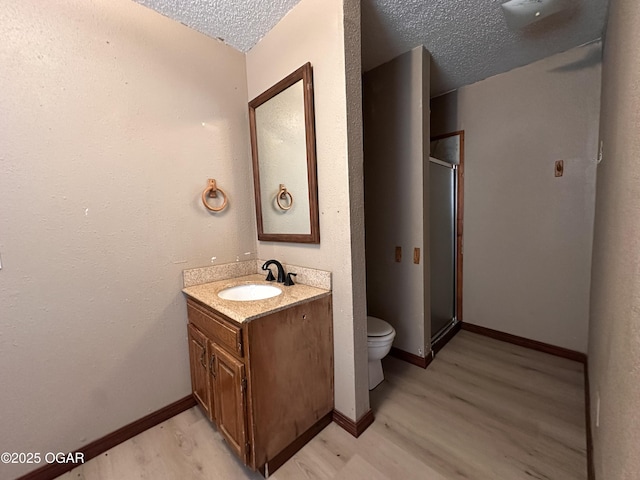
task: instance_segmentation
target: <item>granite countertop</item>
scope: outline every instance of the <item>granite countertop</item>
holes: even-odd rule
[[[263,274],[252,274],[244,276],[233,278],[187,287],[181,290],[188,296],[210,307],[233,320],[239,323],[245,323],[292,306],[330,295],[331,291],[302,284],[287,286],[274,282],[266,282]],[[219,297],[218,292],[226,288],[243,284],[259,284],[275,286],[281,289],[283,293],[274,297],[261,300],[243,301],[226,300]]]

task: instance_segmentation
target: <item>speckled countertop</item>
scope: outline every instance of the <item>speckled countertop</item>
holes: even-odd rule
[[[329,295],[331,291],[301,284],[296,284],[292,286],[287,286],[274,282],[266,282],[263,274],[254,274],[187,287],[182,290],[186,295],[208,306],[239,323],[244,323],[269,314],[282,310],[294,305],[303,303]],[[261,300],[247,301],[237,301],[221,299],[217,293],[226,288],[243,284],[261,284],[275,286],[281,289],[283,293],[274,297]]]

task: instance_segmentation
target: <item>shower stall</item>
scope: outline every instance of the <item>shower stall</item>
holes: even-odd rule
[[[429,263],[430,267],[431,341],[432,346],[436,344],[454,328],[460,319],[461,283],[459,277],[461,273],[461,236],[458,230],[461,225],[460,204],[460,171],[462,167],[462,131],[434,139],[431,143],[431,155],[429,159],[429,225],[430,237]]]

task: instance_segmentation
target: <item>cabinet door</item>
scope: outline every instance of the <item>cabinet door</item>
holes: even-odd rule
[[[241,460],[246,464],[249,449],[247,438],[246,393],[246,386],[245,367],[243,363],[236,359],[216,344],[210,342],[209,345],[215,357],[214,362],[215,384],[214,389],[216,422],[220,432]]]
[[[189,351],[192,391],[195,398],[205,411],[207,415],[211,418],[211,414],[207,360],[207,339],[202,333],[190,324],[188,324]]]

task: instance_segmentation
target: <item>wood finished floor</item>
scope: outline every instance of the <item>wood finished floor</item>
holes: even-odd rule
[[[498,341],[462,330],[437,356],[426,371],[391,357],[384,359],[386,381],[371,393],[371,403],[377,420],[357,440],[335,424],[331,424],[269,478],[276,480],[312,479],[365,480],[425,479],[430,480],[468,479],[475,480],[583,480],[587,479],[583,364]],[[242,466],[228,450],[220,436],[197,408],[193,408],[141,434],[62,476],[58,480],[189,479],[258,479],[262,477]]]

